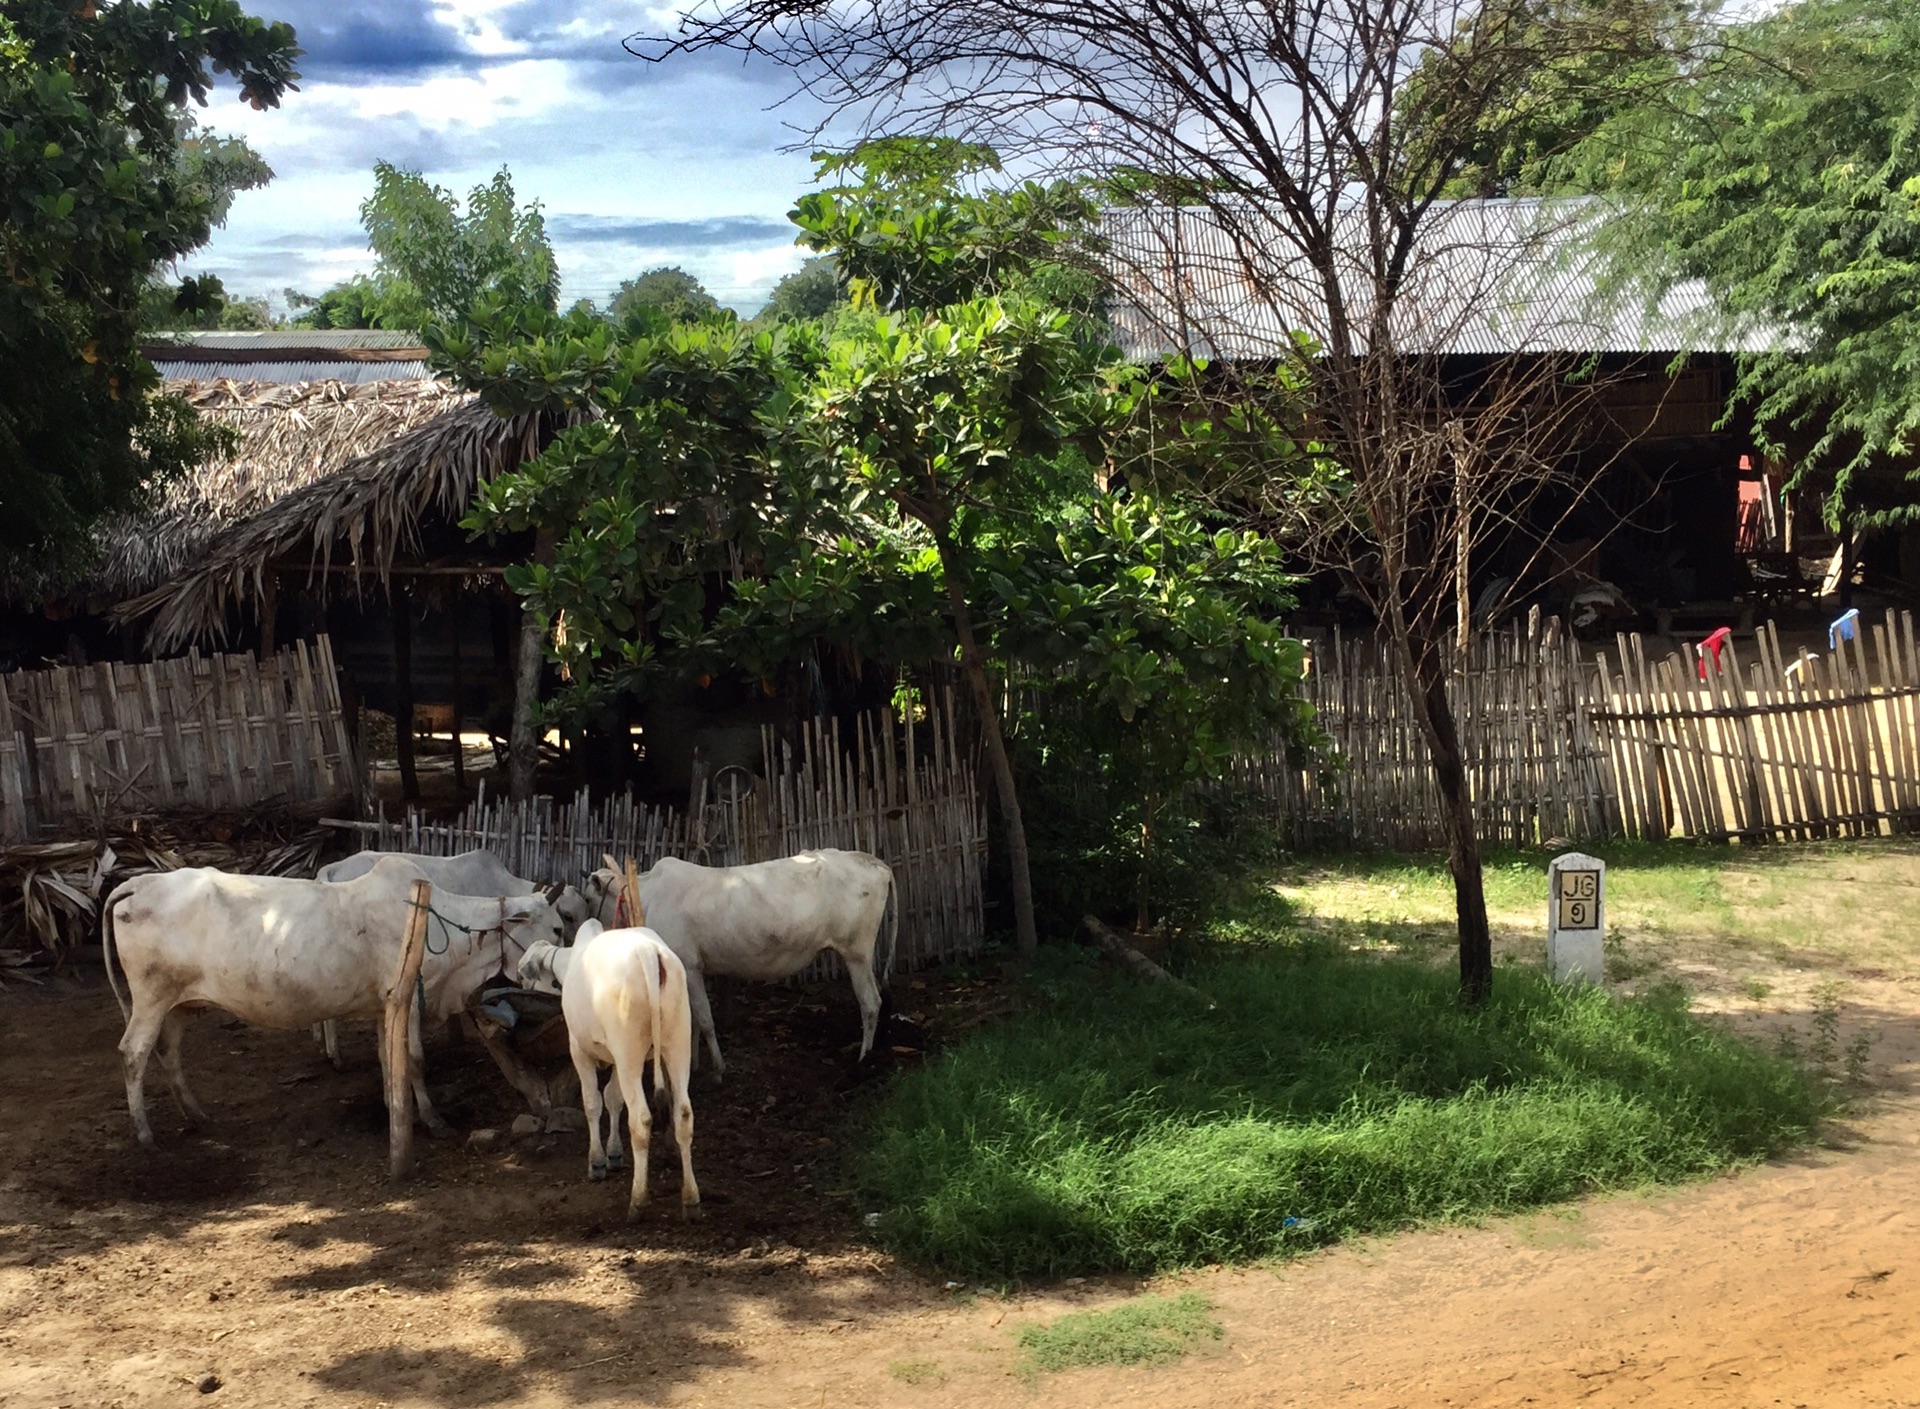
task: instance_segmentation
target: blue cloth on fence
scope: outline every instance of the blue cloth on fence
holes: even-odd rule
[[[1860,615],[1858,608],[1848,610],[1830,624],[1829,631],[1829,640],[1830,650],[1837,649],[1840,642],[1844,640],[1856,640],[1858,631]]]

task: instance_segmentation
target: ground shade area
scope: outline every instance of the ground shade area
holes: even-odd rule
[[[1282,867],[1216,939],[1247,946],[1248,959],[1204,945],[1173,954],[1220,1007],[1256,1001],[1253,983],[1210,980],[1221,964],[1252,963],[1279,993],[1312,993],[1317,969],[1341,975],[1346,1017],[1302,1001],[1270,1052],[1302,1074],[1291,1086],[1262,1075],[1261,1053],[1178,1048],[1158,1071],[1142,1013],[1089,1030],[1067,971],[1044,977],[1067,996],[1033,997],[984,972],[903,980],[901,1005],[919,1019],[887,1043],[902,1080],[854,1071],[852,999],[841,991],[742,990],[727,1025],[728,1081],[696,1085],[696,1162],[709,1203],[704,1222],[679,1222],[670,1141],[655,1140],[656,1207],[633,1225],[620,1219],[624,1188],[586,1183],[583,1135],[538,1136],[488,1149],[424,1141],[417,1180],[390,1189],[371,1034],[349,1029],[346,1072],[333,1072],[308,1038],[195,1020],[185,1059],[216,1126],[189,1133],[162,1092],[152,1099],[159,1150],[139,1151],[126,1129],[113,1000],[91,973],[0,993],[0,1406],[267,1403],[279,1405],[963,1405],[993,1397],[1060,1405],[1896,1405],[1920,1400],[1920,849],[1898,839],[1867,844],[1605,854],[1613,865],[1608,960],[1621,980],[1629,1057],[1586,1051],[1596,1018],[1533,985],[1544,936],[1544,856],[1498,858],[1491,875],[1507,1015],[1464,1029],[1437,995],[1407,1032],[1367,1018],[1369,1005],[1407,1005],[1349,977],[1377,955],[1444,968],[1444,868],[1390,859]],[[909,1200],[874,1206],[899,1176],[885,1141],[964,1059],[1011,1069],[1038,1024],[1056,1027],[1134,1089],[1055,1105],[1093,1131],[1156,1094],[1126,1149],[1232,1174],[1236,1160],[1307,1173],[1267,1210],[1284,1231],[1294,1208],[1356,1208],[1410,1182],[1406,1162],[1433,1141],[1402,1140],[1366,1187],[1331,1198],[1308,1155],[1406,1105],[1479,1083],[1488,1109],[1569,1078],[1603,1091],[1628,1125],[1537,1162],[1549,1175],[1690,1108],[1677,1071],[1708,1051],[1732,1076],[1778,1082],[1780,1049],[1857,1095],[1812,1141],[1739,1171],[1502,1214],[1440,1204],[1409,1212],[1452,1219],[1413,1233],[1384,1231],[1393,1217],[1277,1235],[1287,1256],[1213,1267],[1203,1226],[1170,1252],[1058,1259],[1053,1266],[1198,1264],[1168,1273],[1074,1271],[1003,1290],[1003,1279],[902,1259]],[[1145,1295],[1207,1310],[1177,1357],[1037,1370],[1031,1330]],[[461,1128],[505,1125],[515,1108],[483,1053],[435,1045],[429,1078]],[[1271,1130],[1286,1113],[1323,1125],[1321,1137],[1195,1153],[1177,1145],[1195,1104]],[[1324,1021],[1368,1032],[1370,1097],[1330,1107]],[[1680,1123],[1722,1153],[1775,1140],[1780,1124],[1705,1117]],[[1738,1049],[1674,1024],[1673,982],[1721,1029],[1756,1041]],[[1124,1227],[1147,1227],[1125,1199],[1092,1201]],[[1407,1056],[1444,1038],[1456,1070]],[[1531,1039],[1530,1069],[1512,1046],[1545,1021],[1554,1040]],[[1287,1240],[1333,1233],[1343,1241],[1295,1250]],[[868,1158],[849,1144],[863,1128],[876,1131]]]

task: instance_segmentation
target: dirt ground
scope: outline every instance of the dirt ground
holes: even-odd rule
[[[1920,938],[1903,945],[1920,880],[1920,855],[1911,849],[1844,865],[1838,897],[1877,920],[1870,964],[1844,946],[1772,943],[1739,962],[1772,966],[1757,980],[1714,943],[1668,944],[1668,963],[1736,1024],[1807,1031],[1807,993],[1838,980],[1842,1046],[1871,1031],[1873,1096],[1818,1149],[1703,1184],[1336,1248],[1281,1267],[1207,1271],[1163,1282],[1208,1294],[1228,1332],[1217,1348],[1160,1370],[1076,1370],[1031,1383],[1017,1376],[1012,1332],[1023,1322],[1120,1299],[1138,1285],[1109,1278],[1002,1297],[932,1283],[864,1246],[837,1139],[870,1087],[853,1079],[851,995],[759,990],[736,995],[725,1086],[696,1085],[696,1166],[709,1204],[702,1222],[679,1221],[671,1137],[654,1141],[654,1207],[635,1225],[623,1221],[624,1185],[586,1182],[583,1135],[537,1137],[488,1152],[422,1139],[419,1175],[397,1191],[384,1179],[385,1125],[370,1034],[351,1033],[346,1072],[329,1069],[308,1038],[197,1020],[187,1042],[188,1071],[216,1127],[188,1133],[165,1092],[150,1097],[160,1149],[142,1153],[129,1135],[117,1058],[119,1012],[96,977],[0,991],[0,1407],[222,1404],[290,1406],[835,1405],[1349,1405],[1920,1406]],[[479,1051],[443,1046],[430,1052],[430,1081],[457,1126],[502,1125],[515,1109]],[[902,994],[937,1038],[997,1003],[992,985],[937,982]],[[1619,949],[1651,969],[1650,942],[1630,932]],[[221,1384],[208,1399],[194,1385],[210,1372]]]

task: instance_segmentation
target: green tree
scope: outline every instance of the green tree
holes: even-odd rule
[[[757,321],[768,323],[822,318],[845,299],[845,295],[833,260],[826,256],[816,256],[805,261],[799,269],[783,277],[775,286],[766,303],[756,316]]]
[[[379,161],[374,168],[375,190],[361,206],[361,219],[378,262],[370,281],[376,293],[374,319],[379,327],[419,330],[431,322],[462,318],[482,295],[490,294],[552,310],[558,301],[559,275],[538,202],[519,206],[509,171],[503,166],[488,183],[474,187],[463,206],[453,192],[429,182],[422,174]]]
[[[314,296],[292,288],[284,289],[284,295],[292,314],[290,325],[297,328],[326,329],[370,329],[379,326],[381,291],[365,275],[357,275]]]
[[[1735,396],[1776,441],[1794,432],[1809,443],[1796,468],[1796,482],[1822,485],[1834,524],[1870,525],[1920,520],[1920,493],[1888,489],[1886,467],[1912,458],[1920,422],[1920,128],[1920,8],[1901,0],[1800,0],[1758,20],[1728,27],[1722,52],[1675,107],[1633,117],[1640,157],[1619,167],[1619,190],[1630,198],[1616,228],[1628,263],[1640,268],[1649,255],[1664,255],[1673,277],[1701,277],[1736,323],[1777,344],[1769,351],[1743,357]]]
[[[609,301],[608,316],[615,326],[630,332],[640,332],[675,323],[700,321],[720,314],[720,304],[697,279],[678,266],[657,268],[622,282]]]
[[[11,0],[0,8],[0,252],[7,276],[0,284],[0,552],[14,573],[68,566],[85,552],[94,520],[137,503],[145,488],[198,462],[218,441],[179,399],[165,396],[138,346],[148,287],[161,270],[205,242],[233,190],[248,182],[233,146],[194,134],[181,113],[188,100],[204,102],[220,71],[256,109],[275,106],[296,77],[294,32],[247,16],[232,0],[161,0],[93,6],[54,0]]]
[[[1291,689],[1298,661],[1264,617],[1286,599],[1271,544],[1203,529],[1190,515],[1143,495],[1107,496],[1096,471],[1152,386],[1083,336],[1072,315],[1029,298],[966,291],[918,239],[907,263],[940,271],[939,291],[971,295],[938,308],[921,307],[905,279],[828,325],[794,321],[758,333],[731,322],[678,325],[630,340],[578,310],[562,319],[497,303],[470,327],[430,333],[443,361],[505,415],[538,412],[570,425],[535,462],[484,487],[468,523],[477,530],[545,528],[558,535],[552,561],[516,568],[509,579],[538,613],[567,619],[564,657],[579,688],[645,689],[651,673],[728,665],[769,676],[825,639],[892,663],[959,659],[986,739],[1012,862],[1018,942],[1029,954],[1038,940],[1023,819],[996,684],[1021,665],[1090,720],[1081,733],[1103,763],[1150,762],[1146,789],[1169,789],[1205,770],[1229,741],[1300,722]],[[972,267],[1011,277],[1013,260],[977,258]],[[844,207],[833,218],[871,233],[862,213]],[[883,252],[865,249],[870,269],[890,268]],[[1144,805],[1143,848],[1157,803]],[[884,174],[864,173],[884,201]]]

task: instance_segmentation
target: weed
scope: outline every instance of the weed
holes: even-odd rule
[[[1755,1002],[1764,1001],[1773,991],[1771,985],[1759,979],[1750,977],[1743,980],[1740,985],[1740,989],[1744,996]]]
[[[935,1382],[942,1378],[938,1363],[930,1360],[905,1360],[889,1363],[888,1374],[906,1384],[912,1386]]]
[[[1848,1083],[1855,1087],[1864,1087],[1868,1080],[1868,1064],[1871,1050],[1875,1040],[1875,1034],[1862,1030],[1848,1045],[1845,1055],[1845,1076]]]
[[[895,1251],[959,1277],[993,1283],[1106,1269],[1143,1271],[1295,1254],[1329,1240],[1426,1221],[1521,1210],[1603,1189],[1685,1178],[1765,1155],[1807,1136],[1833,1103],[1820,1082],[1688,1013],[1686,995],[1670,985],[1626,1001],[1594,989],[1564,989],[1525,969],[1503,967],[1492,1002],[1475,1011],[1460,1007],[1451,975],[1426,963],[1298,942],[1226,948],[1186,971],[1216,1007],[1096,970],[1054,990],[1054,1000],[980,1033],[897,1083],[874,1116],[861,1176],[868,1207],[888,1208],[881,1235]]]
[[[1841,985],[1835,980],[1825,980],[1814,989],[1811,1018],[1812,1036],[1807,1049],[1809,1063],[1831,1081],[1839,1050],[1838,1041]]]
[[[1110,1309],[1067,1314],[1045,1325],[1030,1324],[1019,1329],[1018,1343],[1023,1353],[1021,1369],[1026,1376],[1078,1366],[1160,1364],[1179,1359],[1204,1342],[1223,1338],[1224,1328],[1210,1316],[1211,1303],[1198,1293],[1188,1292],[1175,1297],[1144,1296]]]

